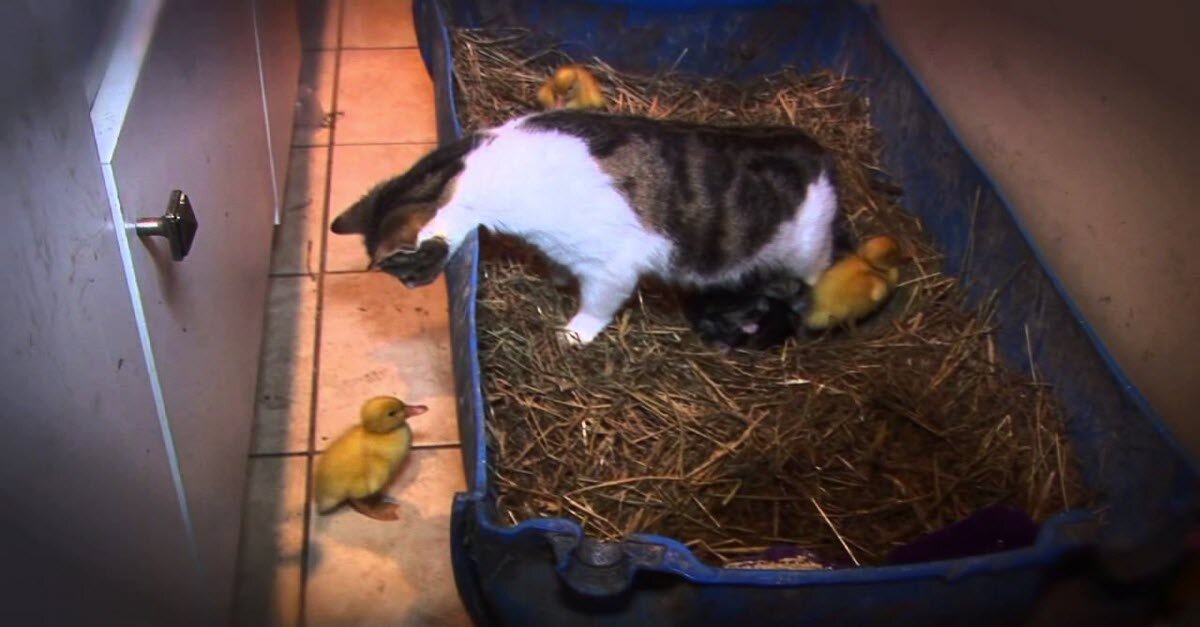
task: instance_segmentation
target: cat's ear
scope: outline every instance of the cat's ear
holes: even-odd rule
[[[418,246],[416,239],[420,228],[423,224],[416,220],[414,214],[403,214],[395,212],[385,217],[379,229],[380,239],[372,256],[372,266],[377,267],[385,260],[397,254],[411,254],[417,252]]]
[[[368,222],[368,208],[371,204],[364,198],[350,207],[332,221],[331,231],[336,234],[365,234]]]

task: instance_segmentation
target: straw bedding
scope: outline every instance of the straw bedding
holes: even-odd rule
[[[888,233],[914,254],[886,310],[855,330],[791,340],[775,350],[722,352],[703,346],[687,325],[669,288],[645,283],[609,329],[584,350],[561,348],[553,331],[574,312],[576,294],[555,287],[544,276],[535,254],[501,238],[485,237],[478,329],[488,408],[487,431],[498,509],[510,523],[537,517],[571,517],[596,536],[614,540],[639,531],[675,537],[713,564],[763,568],[762,553],[775,546],[797,547],[809,555],[766,566],[790,568],[883,563],[890,549],[995,503],[1019,506],[1037,520],[1086,502],[1064,437],[1062,414],[1048,386],[1001,363],[996,356],[991,307],[967,307],[958,280],[941,272],[941,259],[916,218],[903,209],[901,191],[879,167],[880,142],[869,122],[869,104],[855,92],[855,79],[826,71],[804,75],[788,71],[736,85],[667,73],[646,77],[623,74],[599,61],[579,59],[603,84],[610,110],[704,122],[790,124],[804,129],[837,156],[842,206],[857,237]],[[485,128],[536,108],[535,92],[554,67],[571,60],[525,31],[458,31],[454,39],[458,104],[464,128]]]

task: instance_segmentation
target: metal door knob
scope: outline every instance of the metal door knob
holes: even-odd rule
[[[180,261],[184,259],[190,250],[198,228],[198,223],[187,195],[179,190],[173,190],[167,209],[161,218],[144,218],[136,221],[135,230],[139,237],[160,236],[168,240],[173,260]]]

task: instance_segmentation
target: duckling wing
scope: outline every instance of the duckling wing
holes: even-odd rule
[[[884,278],[876,275],[872,275],[868,277],[869,285],[869,297],[872,303],[877,304],[885,300],[890,292],[891,284]]]
[[[407,457],[411,448],[412,431],[405,426],[387,434],[368,434],[364,441],[363,458],[364,492],[363,497],[376,493],[386,488]]]
[[[577,94],[576,99],[585,108],[603,108],[605,105],[605,98],[597,80],[587,71],[581,69],[578,74]]]
[[[812,330],[823,330],[829,328],[835,321],[834,317],[827,311],[815,309],[809,313],[805,319],[805,326]]]
[[[836,265],[825,273],[814,287],[812,293],[812,302],[805,320],[805,325],[811,330],[820,330],[828,328],[836,324],[842,313],[846,280],[847,278],[844,266]]]
[[[393,467],[387,461],[376,456],[365,457],[360,480],[352,492],[352,497],[360,499],[374,495],[384,490],[392,477]]]
[[[589,108],[600,109],[605,107],[605,99],[598,87],[593,87],[581,90],[578,98],[584,108]]]
[[[899,280],[900,271],[899,268],[889,268],[886,273],[886,278],[890,288],[895,288]]]
[[[362,461],[363,449],[362,434],[360,430],[352,430],[331,443],[317,459],[314,475],[314,494],[319,510],[323,512],[335,507],[343,501],[360,491],[363,480],[363,466]]]
[[[806,326],[814,330],[824,329],[836,324],[852,322],[869,314],[888,296],[890,289],[889,283],[860,261],[849,259],[831,268],[821,279],[813,291],[813,305],[806,320]]]
[[[556,97],[552,82],[553,81],[548,81],[540,87],[537,93],[537,99],[544,109],[551,109],[555,108],[556,102]]]

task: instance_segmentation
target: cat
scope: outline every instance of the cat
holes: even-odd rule
[[[520,237],[572,272],[579,282],[579,310],[563,328],[565,341],[586,345],[605,329],[644,275],[655,275],[671,283],[698,287],[728,285],[759,269],[781,270],[811,286],[831,262],[831,224],[838,210],[833,159],[809,136],[791,127],[740,127],[697,124],[595,112],[560,110],[518,117],[498,127],[472,134],[433,151],[403,174],[378,185],[336,218],[330,228],[335,234],[363,234],[371,264],[413,287],[431,283],[470,232],[481,226]]]

